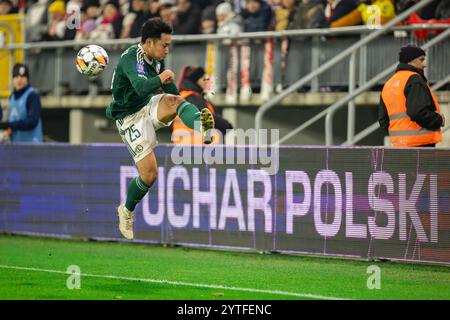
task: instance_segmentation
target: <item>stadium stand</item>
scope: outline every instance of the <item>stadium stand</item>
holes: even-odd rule
[[[172,20],[177,34],[196,34],[201,33],[201,23],[202,17],[210,17],[210,21],[217,19],[212,13],[219,4],[228,1],[212,0],[161,0],[157,1],[137,0],[114,0],[110,1],[86,0],[42,0],[22,1],[1,0],[0,5],[0,15],[22,12],[26,14],[26,27],[29,34],[28,41],[35,41],[40,39],[32,34],[45,29],[51,32],[51,40],[61,39],[70,40],[75,39],[75,34],[64,35],[63,29],[59,31],[58,22],[68,20],[75,11],[81,12],[82,24],[93,18],[96,27],[109,29],[105,24],[113,24],[113,32],[108,34],[107,38],[132,38],[138,36],[140,27],[147,18],[161,15],[161,10],[169,6],[174,16]],[[266,2],[265,0],[233,1],[229,0],[234,12],[244,17],[243,26],[245,31],[260,31],[330,27],[339,27],[366,24],[371,11],[376,7],[382,11],[382,23],[389,21],[395,14],[405,10],[418,1],[414,0],[281,0],[273,0]],[[424,20],[445,20],[450,18],[450,5],[448,1],[442,0],[435,0],[420,11],[417,15]],[[56,28],[60,33],[57,38],[53,36]],[[96,28],[91,29],[87,27],[87,33],[95,32]],[[275,27],[282,21],[282,26]],[[107,16],[105,20],[105,10]]]
[[[120,54],[127,45],[136,42],[139,28],[148,17],[159,16],[175,26],[176,33],[168,63],[176,73],[186,65],[205,65],[209,45],[214,42],[216,59],[214,65],[216,91],[213,99],[216,104],[238,122],[235,126],[252,126],[252,116],[241,115],[244,106],[248,106],[247,112],[253,113],[255,107],[265,101],[259,95],[267,66],[266,58],[270,57],[272,85],[280,90],[291,85],[365,36],[369,30],[363,26],[367,19],[364,12],[368,5],[395,8],[395,13],[387,9],[386,21],[406,10],[417,1],[363,1],[343,0],[337,1],[305,0],[233,1],[198,0],[186,1],[167,0],[151,1],[134,0],[124,1],[73,0],[65,2],[61,0],[16,1],[2,0],[0,7],[1,12],[21,12],[25,13],[26,41],[29,45],[24,51],[26,61],[31,68],[32,82],[43,96],[44,117],[55,118],[63,116],[68,123],[74,110],[93,114],[98,127],[103,114],[103,110],[110,100],[110,84],[115,65]],[[443,31],[441,27],[434,30],[407,30],[390,32],[370,43],[357,54],[356,78],[357,85],[361,85],[395,62],[396,54],[402,45],[412,42],[421,45]],[[349,90],[349,68],[347,59],[297,90],[297,95],[282,102],[296,109],[308,106],[307,110],[299,111],[297,118],[310,113],[311,106],[323,107],[330,104]],[[230,73],[230,65],[242,65],[245,61],[230,54],[230,44],[241,46],[243,42],[229,40],[213,41],[193,37],[186,41],[186,33],[212,35],[212,31],[223,37],[243,31],[273,31],[293,32],[304,31],[301,36],[275,37],[271,48],[263,38],[253,38],[245,44],[250,47],[248,76],[252,94],[248,101],[227,99],[227,90],[231,83],[239,83],[242,69],[235,69]],[[104,46],[110,57],[110,67],[97,79],[87,79],[74,71],[73,60],[74,52],[83,45],[94,41]],[[433,84],[446,77],[450,68],[450,63],[446,57],[450,45],[447,39],[429,50],[428,77]],[[417,13],[417,20],[410,18],[404,21],[401,26],[421,24],[446,23],[449,18],[448,2],[435,0]],[[356,12],[360,15],[353,23],[361,26],[328,29],[340,17]],[[377,102],[382,79],[372,92],[367,93],[364,99],[357,100],[357,105],[374,106]],[[80,14],[80,26],[75,29],[67,27],[77,10]],[[47,136],[49,140],[70,141],[70,133]],[[196,31],[181,22],[191,20],[193,10],[198,21],[194,24]],[[85,141],[110,141],[102,132]],[[320,138],[307,139],[296,142],[307,144],[320,142]],[[365,143],[380,144],[380,136]],[[445,90],[438,93],[447,103]],[[55,40],[75,40],[70,43],[55,42]],[[282,122],[294,121],[283,116]],[[49,120],[53,127],[57,127],[53,120]]]

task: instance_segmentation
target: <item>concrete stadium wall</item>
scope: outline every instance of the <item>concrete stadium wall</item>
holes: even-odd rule
[[[47,136],[49,141],[80,143],[107,143],[112,142],[121,143],[115,124],[105,118],[104,109],[83,109],[75,110],[53,109],[44,112],[43,120],[44,132]],[[280,138],[319,112],[325,109],[325,107],[294,107],[277,107],[271,110],[266,116],[263,124],[264,128],[276,128],[280,130]],[[254,127],[254,120],[258,107],[246,106],[248,107],[224,108],[216,108],[219,112],[237,128],[246,130]],[[284,143],[291,145],[324,145],[324,140],[324,119]],[[357,110],[356,127],[357,132],[377,121],[377,108],[373,106],[359,106]],[[346,140],[347,128],[347,112],[345,108],[336,113],[334,124],[334,142],[338,145]],[[383,137],[380,130],[358,143],[362,145],[383,145]],[[162,143],[171,143],[171,133],[169,129],[158,130],[158,140]],[[70,124],[66,127],[61,126],[61,122]],[[54,117],[58,110],[61,117]]]

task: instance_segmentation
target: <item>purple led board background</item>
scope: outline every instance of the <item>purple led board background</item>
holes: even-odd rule
[[[155,151],[159,167],[158,179],[142,202],[136,209],[135,241],[254,249],[261,251],[274,251],[432,262],[450,264],[450,149],[426,149],[283,147],[279,149],[279,170],[274,176],[261,169],[262,164],[173,164],[172,145],[159,145]],[[46,145],[0,145],[0,232],[61,237],[122,240],[117,228],[115,208],[125,197],[128,182],[138,174],[125,145],[84,145],[50,144]],[[221,147],[223,153],[237,147]],[[232,163],[235,159],[223,156]],[[247,152],[252,148],[239,148]]]

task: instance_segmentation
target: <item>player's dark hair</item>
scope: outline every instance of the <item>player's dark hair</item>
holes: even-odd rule
[[[158,17],[154,18],[152,18],[146,21],[143,25],[141,31],[141,43],[145,43],[148,38],[153,39],[160,39],[162,33],[171,34],[173,30],[171,26],[163,21]]]

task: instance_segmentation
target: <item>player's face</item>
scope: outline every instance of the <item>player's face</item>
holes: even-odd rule
[[[172,36],[170,34],[162,33],[160,39],[147,39],[148,47],[148,51],[146,50],[152,58],[159,60],[163,60],[167,56],[169,52],[169,48],[172,40]]]
[[[16,91],[18,91],[24,88],[28,83],[28,79],[27,77],[18,75],[19,76],[14,77],[13,80],[13,86]]]

